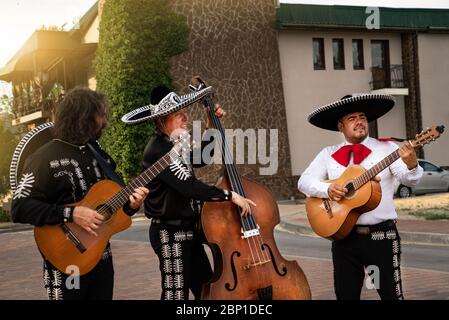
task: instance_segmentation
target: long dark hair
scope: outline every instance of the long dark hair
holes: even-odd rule
[[[86,87],[75,87],[68,92],[62,100],[58,104],[55,109],[55,120],[54,133],[55,137],[68,142],[79,145],[87,143],[90,140],[96,139],[100,129],[96,121],[96,115],[101,115],[107,111],[107,105],[106,96],[102,93],[90,89]]]

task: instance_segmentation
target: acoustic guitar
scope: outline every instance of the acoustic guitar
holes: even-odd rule
[[[345,187],[348,191],[344,197],[339,201],[334,201],[327,199],[312,197],[307,198],[305,204],[308,220],[314,232],[320,236],[332,240],[340,240],[346,237],[350,232],[361,214],[375,209],[380,203],[382,194],[379,182],[372,180],[373,178],[399,158],[399,149],[397,149],[374,166],[367,170],[359,165],[350,165],[338,179],[327,181]],[[444,130],[444,126],[434,126],[423,131],[415,136],[415,139],[407,141],[411,146],[415,148],[426,144],[438,138]]]
[[[112,235],[128,228],[131,224],[131,218],[124,212],[122,208],[137,187],[145,186],[184,152],[190,147],[189,140],[190,136],[187,132],[183,132],[176,138],[174,146],[171,150],[122,189],[120,185],[110,180],[103,180],[96,183],[92,186],[82,200],[68,205],[73,206],[84,206],[95,210],[106,218],[96,231],[99,236],[94,236],[75,223],[65,223],[57,225],[47,225],[34,228],[35,240],[40,251],[58,270],[67,274],[71,274],[74,266],[79,269],[79,275],[85,274],[94,268],[99,261]]]

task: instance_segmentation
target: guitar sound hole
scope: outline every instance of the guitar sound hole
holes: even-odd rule
[[[105,220],[106,221],[110,219],[113,213],[112,208],[105,204],[100,204],[96,209],[97,212],[104,216]]]
[[[352,182],[349,183],[344,186],[348,191],[345,196],[345,198],[352,198],[354,196],[355,192],[355,188]]]

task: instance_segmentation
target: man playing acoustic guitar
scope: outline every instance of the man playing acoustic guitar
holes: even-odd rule
[[[78,87],[71,90],[57,106],[55,112],[54,139],[46,143],[29,156],[25,163],[21,180],[16,189],[13,197],[11,217],[14,222],[27,223],[38,226],[74,223],[92,235],[98,237],[97,233],[105,218],[96,211],[85,206],[71,206],[66,204],[80,202],[94,183],[107,178],[121,180],[114,174],[115,162],[99,146],[96,140],[100,138],[101,134],[107,123],[107,103],[104,95],[86,88]],[[110,245],[108,243],[100,260],[90,272],[80,276],[78,286],[75,281],[66,281],[69,277],[64,270],[58,270],[44,257],[44,284],[50,300],[96,299],[107,300],[112,299],[114,274]],[[136,213],[149,191],[146,187],[135,188],[128,201],[123,207],[124,212],[129,215]],[[112,177],[107,175],[94,154],[93,150],[111,170]]]
[[[395,225],[397,216],[393,200],[395,178],[405,185],[412,186],[418,183],[424,170],[418,165],[414,149],[408,142],[399,148],[400,159],[394,162],[376,177],[376,181],[380,181],[382,196],[379,205],[372,210],[361,214],[358,218],[356,224],[347,237],[332,242],[332,249],[334,272],[334,286],[337,299],[359,299],[365,276],[364,268],[373,267],[379,280],[376,288],[381,299],[403,299],[400,266],[400,257],[401,251],[399,234]],[[301,176],[298,182],[298,189],[308,196],[339,201],[348,194],[348,189],[341,185],[325,182],[326,179],[332,180],[340,177],[349,164],[358,164],[365,168],[370,168],[399,147],[395,143],[376,140],[368,136],[368,122],[375,120],[389,111],[394,105],[394,98],[387,95],[366,94],[357,96],[346,96],[341,100],[317,109],[308,118],[310,123],[321,128],[343,133],[346,142],[324,148],[315,158]]]

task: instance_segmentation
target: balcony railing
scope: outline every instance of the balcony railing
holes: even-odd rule
[[[390,65],[386,67],[371,67],[372,81],[370,82],[371,90],[374,90],[388,88],[406,88],[407,79],[406,78],[406,74],[404,70],[403,65]]]
[[[12,111],[14,115],[15,118],[19,118],[19,117],[27,115],[37,111],[42,110],[42,104],[38,99],[34,98],[34,97],[30,99],[29,97],[14,97],[12,103]]]

